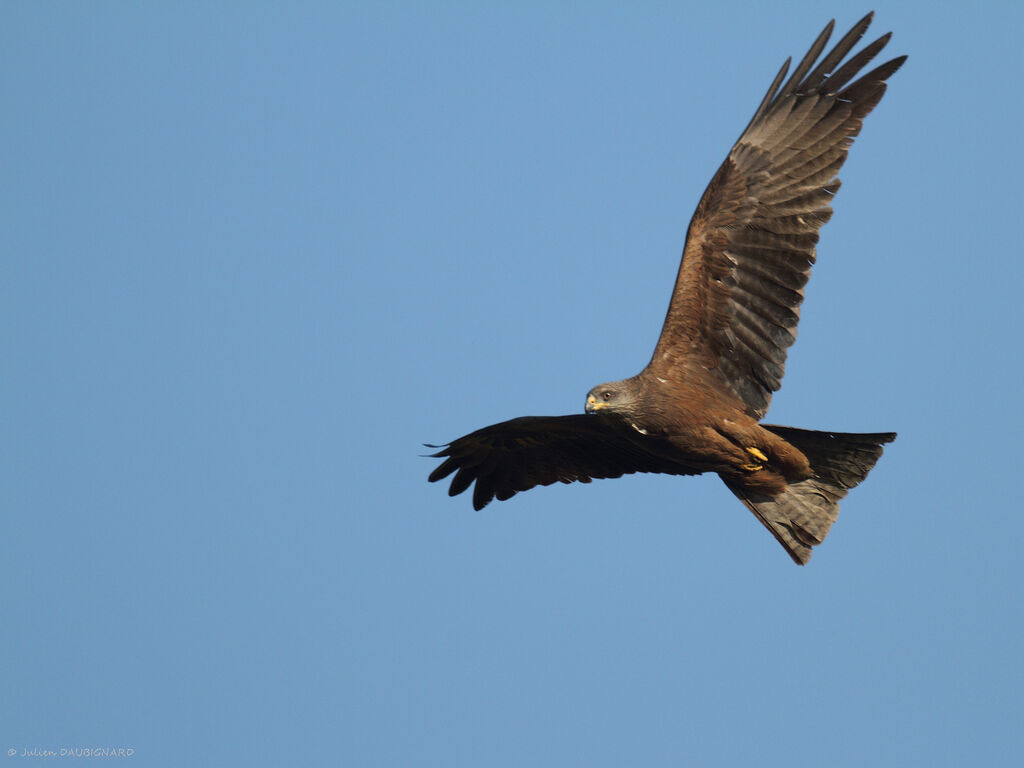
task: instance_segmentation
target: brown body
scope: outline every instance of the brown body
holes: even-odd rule
[[[625,421],[638,433],[639,442],[645,449],[692,469],[694,474],[714,472],[754,492],[778,495],[790,483],[811,476],[810,464],[801,451],[759,424],[757,420],[744,412],[740,403],[702,376],[692,374],[680,382],[653,375],[647,370],[622,384],[635,395],[636,409]],[[591,412],[607,410],[595,397],[593,403],[587,403]]]
[[[820,432],[761,424],[774,391],[780,387],[788,349],[794,342],[805,287],[815,260],[820,227],[832,216],[831,202],[841,185],[837,175],[865,117],[881,99],[888,79],[903,63],[905,56],[890,60],[858,78],[862,69],[889,41],[888,33],[847,58],[871,22],[870,13],[821,58],[834,24],[828,25],[785,83],[789,62],[778,73],[750,122],[710,182],[691,221],[669,309],[651,361],[639,375],[593,388],[587,397],[586,416],[523,417],[487,427],[456,440],[434,455],[446,459],[429,477],[432,482],[455,473],[448,493],[459,494],[475,482],[472,501],[478,510],[494,498],[501,500],[538,485],[614,477],[638,471],[679,475],[715,472],[800,563],[805,563],[838,515],[838,500],[867,475],[895,433],[855,434]]]

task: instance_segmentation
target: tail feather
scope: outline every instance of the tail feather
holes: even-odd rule
[[[761,425],[805,453],[814,474],[808,478],[789,484],[783,493],[773,497],[748,491],[737,481],[725,481],[730,490],[751,510],[787,551],[797,564],[807,564],[813,547],[821,543],[838,516],[838,503],[849,490],[863,481],[883,453],[882,445],[895,439],[896,433],[861,434],[824,432],[769,425]]]

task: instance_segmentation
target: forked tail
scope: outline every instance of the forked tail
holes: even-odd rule
[[[882,445],[895,439],[896,433],[863,434],[823,432],[762,424],[761,426],[782,438],[804,453],[814,473],[812,477],[789,484],[783,493],[774,497],[750,492],[735,482],[726,481],[727,486],[749,508],[784,547],[796,563],[803,565],[810,559],[812,548],[822,542],[838,515],[838,502],[849,490],[863,481],[883,453]]]

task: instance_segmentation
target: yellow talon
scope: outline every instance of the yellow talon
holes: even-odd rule
[[[765,464],[768,460],[768,458],[762,451],[755,447],[746,447],[745,450],[752,456],[759,461],[756,463],[749,463],[740,465],[740,469],[746,472],[755,472],[763,469]]]
[[[755,447],[747,447],[746,451],[762,462],[768,462],[768,457],[761,451]]]

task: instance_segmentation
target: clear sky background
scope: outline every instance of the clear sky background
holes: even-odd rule
[[[806,568],[799,568],[717,479],[643,476],[532,491],[479,512],[425,479],[434,464],[421,448],[514,416],[580,412],[590,386],[636,373],[648,360],[664,316],[688,220],[703,190],[786,55],[801,56],[831,15],[844,31],[869,9],[842,3],[330,3],[24,3],[0,10],[0,361],[0,541],[0,750],[127,747],[137,765],[550,766],[1012,765],[1024,751],[1022,430],[1021,85],[1021,3],[880,3],[872,35],[896,31],[887,53],[911,55],[853,148],[807,294],[801,332],[768,420],[808,428],[901,433]]]

